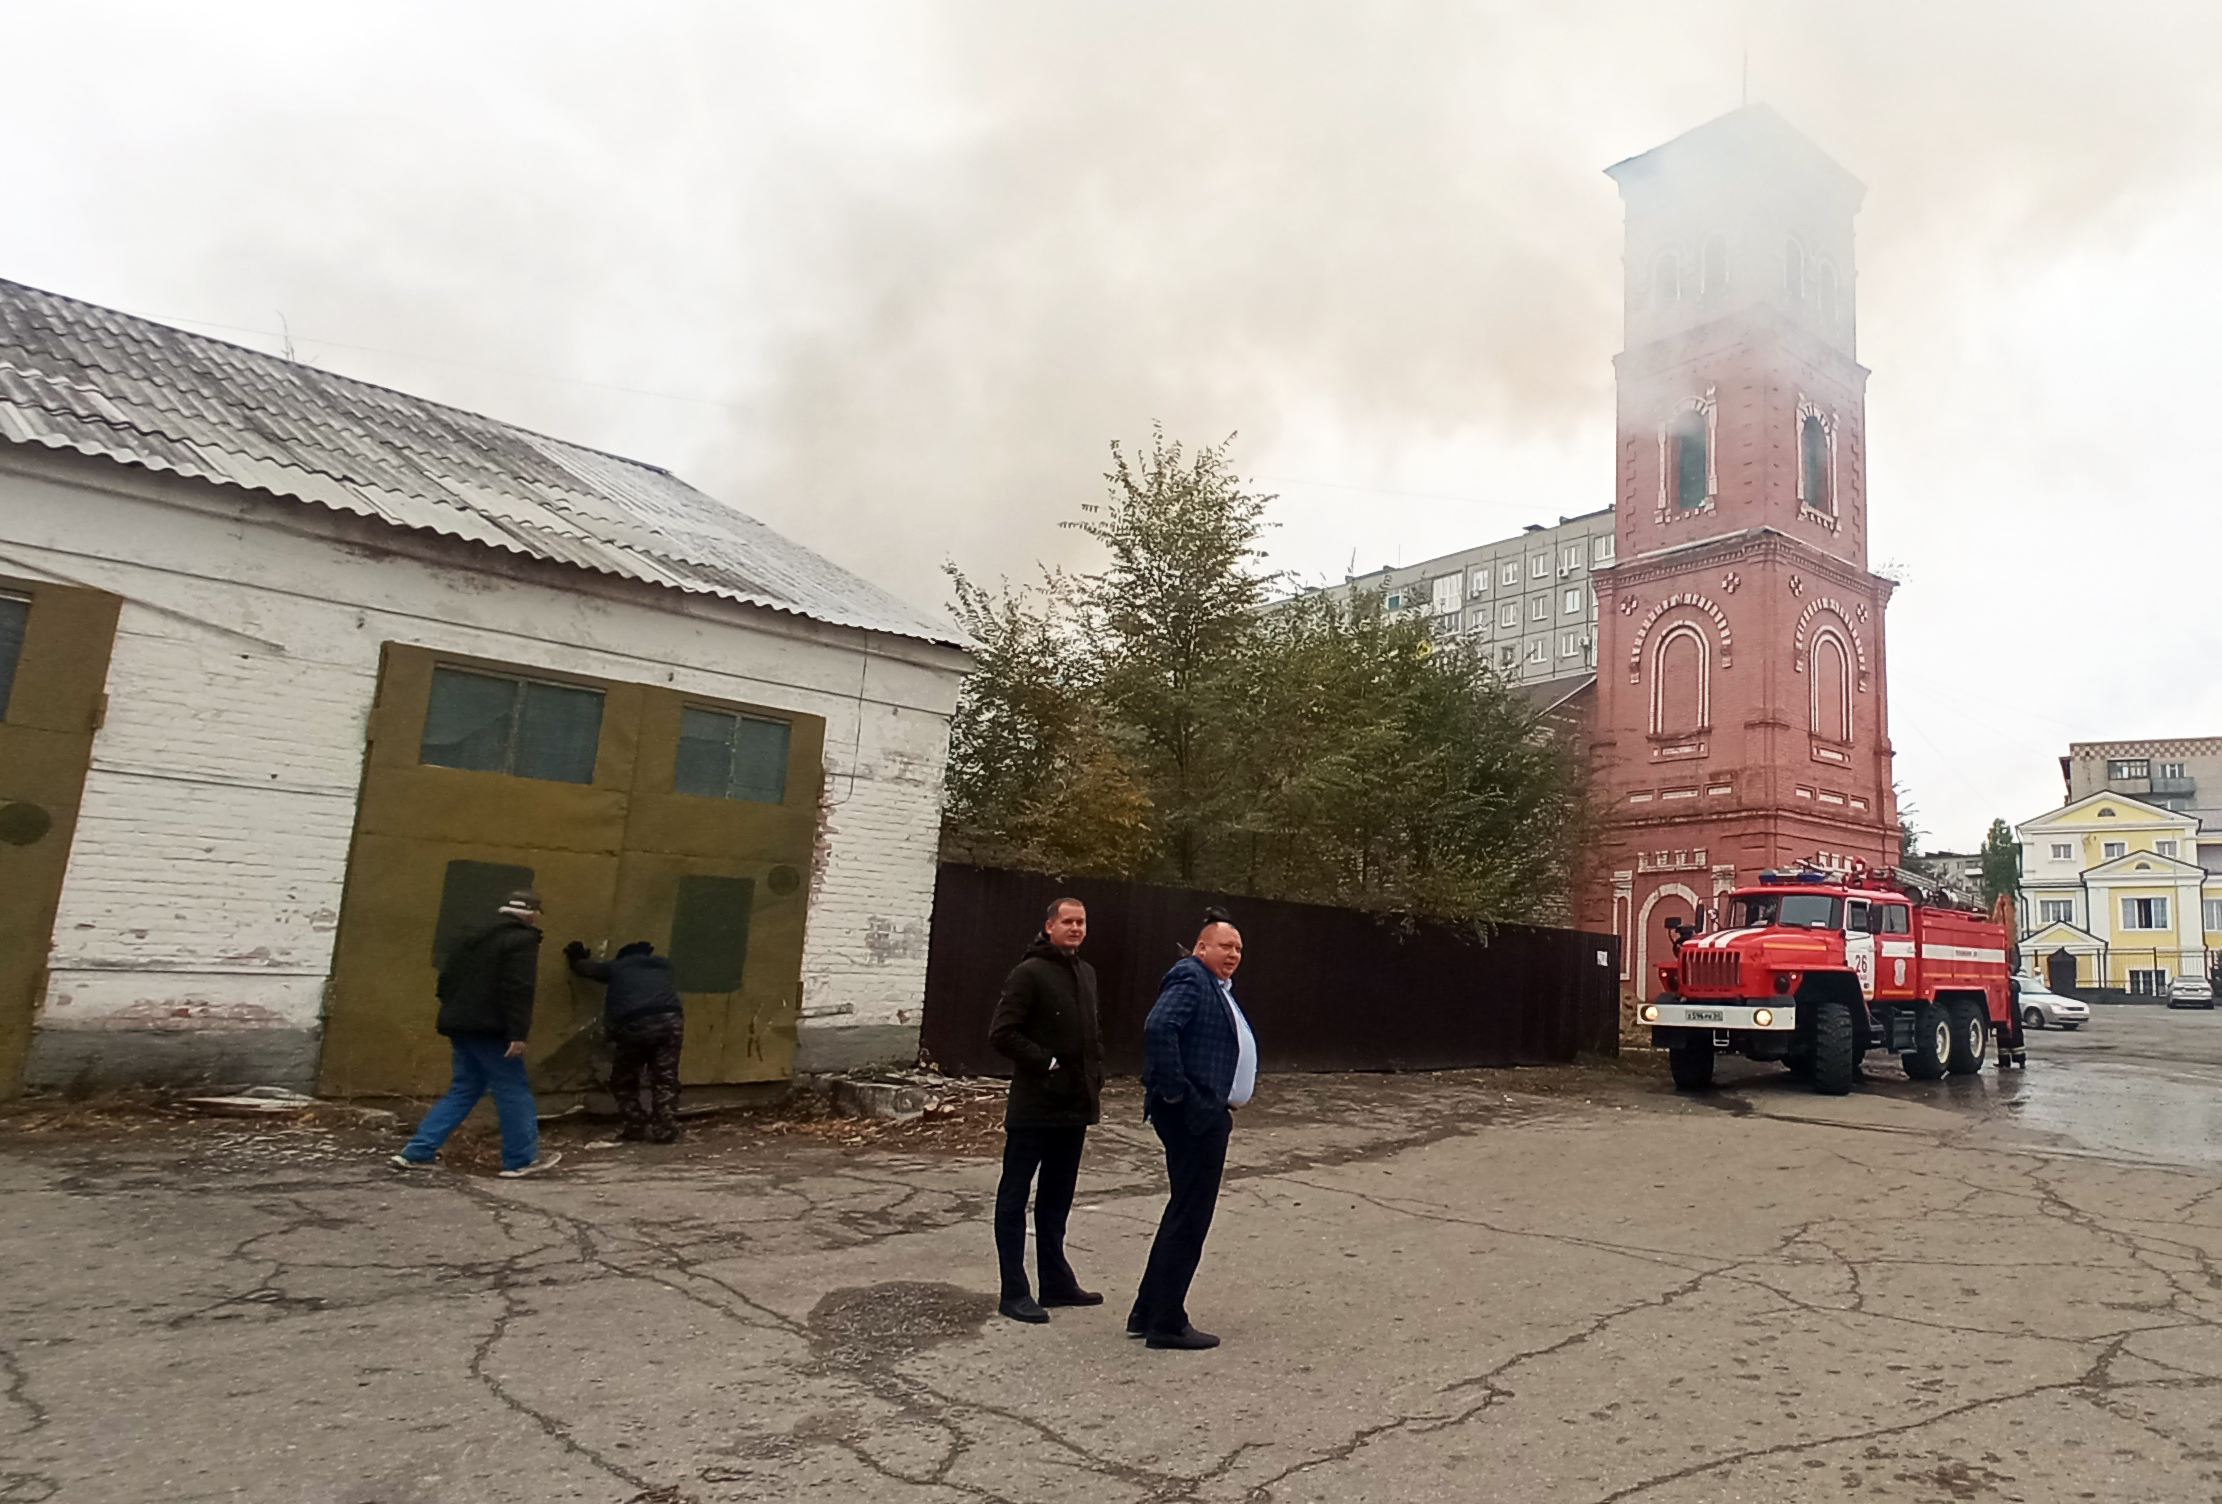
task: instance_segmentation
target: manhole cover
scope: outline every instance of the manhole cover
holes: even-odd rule
[[[998,1306],[995,1297],[940,1283],[894,1282],[835,1290],[823,1297],[807,1318],[814,1345],[831,1360],[854,1365],[883,1364],[940,1343],[976,1335]]]

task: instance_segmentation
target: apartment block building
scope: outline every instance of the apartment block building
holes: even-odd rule
[[[2208,873],[2222,873],[2222,737],[2072,743],[2060,762],[2067,803],[2071,805],[2098,792],[2125,794],[2151,806],[2195,818],[2197,852],[2185,851]]]
[[[1330,593],[1346,601],[1365,590],[1383,592],[1388,609],[1425,612],[1440,635],[1470,642],[1483,649],[1506,680],[1525,686],[1592,676],[1596,667],[1597,599],[1590,572],[1615,562],[1614,510],[1610,508],[1559,520],[1556,525],[1530,525],[1519,534],[1409,565],[1383,568],[1307,594]]]

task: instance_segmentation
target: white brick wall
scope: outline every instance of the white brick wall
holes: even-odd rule
[[[826,718],[828,787],[804,958],[803,1056],[821,1061],[856,1052],[841,1043],[916,1028],[921,1004],[948,721],[965,661],[953,651],[570,571],[368,526],[306,505],[181,481],[75,456],[0,453],[0,572],[93,585],[125,597],[108,692],[63,893],[40,1035],[97,1030],[113,1051],[125,1033],[280,1030],[312,1042],[321,1012],[381,644],[387,640],[772,705]]]

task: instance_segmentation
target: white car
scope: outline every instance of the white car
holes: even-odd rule
[[[2022,1018],[2024,1029],[2042,1029],[2049,1024],[2072,1032],[2090,1019],[2089,1006],[2082,1001],[2055,993],[2033,974],[2021,973],[2014,978],[2019,984]]]
[[[2215,1003],[2213,986],[2207,977],[2199,975],[2185,975],[2173,979],[2169,984],[2168,1003],[2169,1008],[2186,1007],[2213,1009]]]

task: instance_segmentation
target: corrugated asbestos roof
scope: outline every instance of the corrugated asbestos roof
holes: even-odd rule
[[[657,468],[555,440],[489,418],[0,279],[0,440],[68,450],[271,494],[576,567],[790,612],[818,621],[961,646],[960,632]]]

